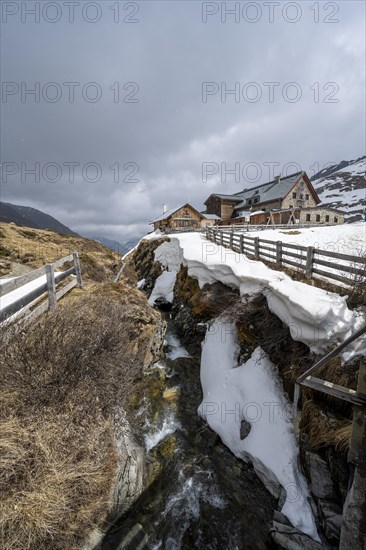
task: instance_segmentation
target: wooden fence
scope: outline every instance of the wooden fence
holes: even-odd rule
[[[47,310],[52,311],[56,311],[57,307],[57,301],[76,286],[82,289],[82,279],[78,253],[75,252],[71,254],[24,275],[13,279],[2,284],[0,282],[0,298],[25,285],[45,275],[46,281],[28,292],[4,307],[0,309],[0,323],[4,322],[17,313],[20,312],[17,316],[17,321],[21,316],[23,320],[32,321]],[[67,262],[73,262],[73,267],[59,273],[54,271]],[[39,305],[31,311],[31,307],[46,293],[48,294],[47,300]],[[76,277],[57,290],[57,285],[72,275]]]
[[[222,246],[227,247],[236,252],[242,253],[257,260],[262,260],[274,264],[277,270],[287,266],[304,272],[306,278],[310,279],[314,276],[340,282],[347,285],[354,283],[366,282],[366,257],[342,254],[337,252],[321,250],[317,248],[259,238],[260,237],[251,237],[243,232],[226,231],[215,228],[206,228],[206,238]]]

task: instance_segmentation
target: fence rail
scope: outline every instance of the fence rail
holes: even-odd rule
[[[366,257],[338,253],[321,250],[311,246],[307,247],[279,241],[251,237],[243,232],[226,231],[221,229],[209,227],[206,231],[206,238],[222,246],[227,247],[238,253],[242,253],[257,260],[263,260],[273,264],[278,269],[289,266],[303,271],[306,278],[310,279],[315,276],[342,283],[348,285],[355,282],[366,282]]]
[[[3,297],[31,282],[45,275],[45,282],[30,290],[4,307],[0,309],[0,323],[4,322],[14,315],[18,313],[17,320],[21,317],[28,320],[33,320],[46,311],[56,311],[57,307],[57,301],[69,291],[76,286],[80,288],[83,286],[81,272],[80,264],[77,251],[52,263],[32,271],[22,276],[15,278],[0,285],[0,297]],[[62,266],[67,262],[73,262],[73,266],[60,273],[55,272],[56,269]],[[30,308],[47,292],[47,300],[31,311]],[[63,281],[72,275],[76,277],[67,284],[57,290],[57,286]]]

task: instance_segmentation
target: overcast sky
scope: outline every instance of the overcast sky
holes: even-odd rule
[[[362,157],[365,147],[365,6],[363,1],[323,2],[225,2],[175,1],[118,2],[114,0],[91,2],[2,2],[2,183],[1,200],[33,206],[47,212],[80,233],[126,241],[149,231],[148,222],[161,213],[163,202],[170,208],[188,201],[202,211],[204,201],[211,192],[234,192],[272,178],[273,174],[296,172],[298,166],[312,175],[326,164]]]

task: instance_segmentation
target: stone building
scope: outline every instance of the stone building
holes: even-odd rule
[[[222,219],[223,224],[245,223],[249,210],[251,224],[261,223],[267,223],[271,213],[275,223],[287,224],[290,219],[295,223],[297,219],[302,223],[344,223],[344,213],[330,209],[318,207],[320,200],[306,172],[301,171],[282,178],[278,175],[271,181],[252,188],[246,188],[239,192],[232,195],[214,193],[209,196],[205,203],[207,213],[216,215]]]

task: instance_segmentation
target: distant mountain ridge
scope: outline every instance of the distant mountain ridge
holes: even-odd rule
[[[12,204],[10,203],[0,202],[0,222],[9,223],[14,223],[19,226],[31,227],[31,228],[55,231],[62,234],[69,234],[77,237],[81,236],[53,217],[41,211],[31,207]]]
[[[345,212],[345,222],[350,223],[360,221],[366,208],[366,155],[355,160],[344,161],[326,168],[314,175],[311,180],[317,193],[323,205],[342,210]]]

